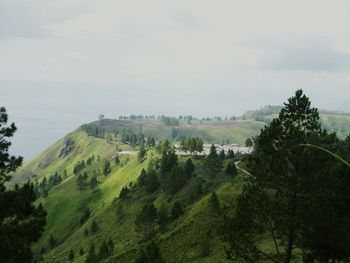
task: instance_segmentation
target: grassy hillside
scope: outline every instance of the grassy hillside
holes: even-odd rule
[[[177,201],[183,205],[183,212],[180,216],[169,221],[164,229],[157,225],[155,235],[152,240],[156,243],[165,262],[227,262],[221,236],[220,222],[223,218],[212,213],[209,199],[214,190],[218,194],[222,209],[228,213],[234,211],[235,201],[244,184],[244,173],[240,173],[233,179],[219,176],[214,183],[210,183],[201,159],[194,160],[195,168],[194,174],[179,191],[171,195],[164,192],[164,183],[154,192],[150,193],[139,187],[137,181],[142,169],[159,166],[160,153],[154,148],[148,149],[146,157],[140,162],[137,155],[140,146],[132,145],[121,138],[125,131],[154,138],[158,141],[173,138],[178,139],[189,136],[198,136],[210,143],[233,142],[243,144],[246,138],[256,135],[259,131],[274,114],[264,115],[265,121],[247,120],[225,121],[205,121],[193,120],[189,122],[183,120],[177,125],[170,126],[157,119],[129,120],[101,120],[78,129],[57,142],[40,154],[17,171],[12,184],[29,179],[36,184],[36,189],[40,189],[42,182],[56,174],[62,179],[48,188],[46,195],[43,190],[37,203],[42,203],[47,213],[47,225],[41,240],[33,247],[39,262],[66,262],[71,249],[75,255],[74,262],[85,262],[88,249],[94,243],[97,252],[102,242],[110,240],[114,243],[113,253],[102,262],[134,262],[140,253],[150,242],[143,242],[142,231],[136,228],[135,222],[144,204],[153,203],[158,210],[164,203],[169,214]],[[350,116],[325,114],[320,117],[325,128],[341,130],[344,136],[348,133]],[[124,186],[129,186],[131,192],[125,201],[117,197]],[[79,187],[78,177],[86,173],[86,183]],[[98,182],[97,188],[90,187],[90,181],[95,175]],[[117,151],[126,153],[120,156],[118,164],[114,162],[114,156]],[[111,172],[104,175],[106,161],[110,162]],[[76,166],[84,160],[84,167],[76,172]],[[188,157],[179,157],[179,164],[183,165]],[[200,194],[194,195],[198,190],[198,185],[201,186]],[[98,225],[96,230],[92,230],[94,224]],[[81,249],[86,253],[79,255]],[[254,114],[250,113],[250,118],[254,118]],[[95,134],[89,137],[88,132]],[[267,247],[271,244],[261,244]],[[92,129],[87,132],[87,127]]]
[[[136,217],[144,203],[151,201],[159,208],[162,203],[167,203],[169,214],[173,203],[179,200],[184,204],[184,212],[178,219],[170,221],[164,231],[157,231],[155,238],[165,262],[222,262],[226,262],[223,248],[219,238],[219,230],[215,227],[218,217],[211,216],[208,203],[209,194],[215,189],[225,209],[233,207],[235,197],[240,191],[243,182],[242,175],[237,176],[235,180],[219,180],[214,186],[206,187],[202,195],[195,200],[189,201],[197,180],[206,180],[202,175],[202,160],[195,161],[196,169],[196,179],[192,179],[178,192],[172,196],[166,195],[161,188],[152,194],[145,193],[142,189],[136,189],[128,200],[121,204],[125,215],[121,220],[116,207],[122,202],[117,198],[122,187],[135,183],[142,169],[147,169],[150,163],[159,158],[159,154],[153,149],[149,149],[144,160],[140,163],[136,155],[138,148],[123,143],[113,135],[112,140],[108,140],[87,135],[83,130],[79,129],[57,142],[21,168],[15,176],[16,182],[29,177],[33,182],[37,181],[39,186],[43,179],[57,172],[62,178],[62,182],[49,189],[47,197],[42,195],[36,202],[43,204],[47,214],[47,224],[44,234],[38,243],[34,246],[34,250],[40,262],[66,262],[71,248],[75,254],[75,262],[85,262],[87,252],[91,244],[96,245],[96,251],[103,241],[111,239],[115,246],[113,253],[105,262],[133,262],[140,251],[147,243],[140,243],[142,234],[134,228]],[[95,156],[94,161],[78,173],[88,172],[88,181],[96,172],[98,180],[97,189],[93,190],[87,185],[80,189],[77,185],[77,176],[73,172],[75,164],[83,160],[88,160],[91,156]],[[181,131],[192,133],[191,127],[213,136],[225,136],[230,133],[217,124],[203,125],[199,123],[181,125]],[[116,152],[116,148],[120,151],[129,151],[129,154],[120,156],[120,164],[116,164],[111,159],[111,174],[103,176],[104,163]],[[143,122],[143,132],[150,136],[159,129],[153,123]],[[244,125],[250,125],[255,122],[246,121],[228,125],[233,129],[244,131]],[[210,234],[209,255],[203,258],[203,243],[208,241],[208,229],[212,229]],[[91,227],[94,221],[98,224],[98,230],[95,234],[91,232]],[[90,215],[82,221],[83,215],[87,209]],[[85,253],[80,257],[79,252],[82,247]],[[182,157],[179,162],[184,163],[186,158]],[[165,130],[170,128],[162,125]],[[110,127],[103,123],[104,127]],[[63,176],[65,169],[67,174]]]

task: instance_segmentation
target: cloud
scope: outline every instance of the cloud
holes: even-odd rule
[[[41,0],[4,0],[0,2],[0,40],[13,37],[20,38],[27,38],[40,39],[49,37],[51,34],[50,30],[47,28],[50,24],[68,19],[77,15],[83,13],[87,10],[87,3],[83,4],[80,0],[71,1],[65,0],[57,0],[53,1]]]
[[[172,16],[175,20],[176,21],[186,26],[196,28],[200,28],[204,27],[204,22],[197,16],[189,12],[188,12],[181,10],[177,10],[173,12]]]
[[[326,38],[309,36],[284,36],[280,36],[277,38],[272,38],[268,40],[258,40],[248,45],[248,47],[258,50],[260,54],[257,59],[256,67],[264,69],[301,71],[316,72],[326,72],[330,73],[335,72],[346,72],[350,70],[350,53],[346,45],[339,45],[339,41],[330,38]]]

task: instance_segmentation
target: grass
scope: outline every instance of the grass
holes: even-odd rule
[[[115,139],[111,142],[101,139],[88,136],[78,129],[57,142],[27,163],[17,173],[14,182],[20,182],[36,174],[40,181],[44,176],[48,177],[58,171],[61,175],[66,168],[69,176],[59,185],[51,189],[47,198],[40,198],[37,202],[42,202],[48,214],[47,219],[47,226],[42,238],[34,247],[34,251],[38,252],[43,247],[47,248],[50,235],[54,236],[58,245],[53,249],[48,249],[43,256],[43,262],[67,262],[69,251],[73,249],[75,256],[75,262],[84,262],[86,254],[82,256],[77,255],[81,247],[87,252],[89,245],[93,243],[97,248],[102,241],[111,238],[116,246],[113,256],[104,262],[133,262],[140,246],[139,242],[140,236],[135,230],[134,224],[136,216],[145,202],[151,199],[158,208],[162,202],[167,202],[169,210],[176,200],[185,200],[191,190],[189,183],[171,199],[161,191],[149,195],[140,190],[134,193],[131,198],[123,203],[123,208],[126,215],[124,219],[117,219],[116,212],[116,206],[121,201],[114,202],[123,186],[136,181],[142,169],[147,167],[151,159],[157,157],[157,153],[152,150],[147,152],[147,156],[142,163],[137,160],[137,154],[121,157],[121,165],[116,166],[112,161],[112,172],[107,177],[100,175],[99,180],[98,190],[93,191],[87,187],[82,190],[77,189],[76,178],[72,172],[75,164],[79,161],[86,160],[92,155],[100,156],[100,161],[95,161],[86,170],[90,176],[93,170],[102,170],[105,160],[115,153],[117,144],[120,150],[129,150],[136,151],[131,146],[123,144]],[[213,216],[210,212],[208,202],[211,191],[207,195],[185,207],[185,213],[177,219],[171,222],[164,233],[158,233],[156,237],[161,252],[166,262],[226,262],[224,249],[217,224],[222,218]],[[191,124],[182,122],[178,129],[180,134],[191,136],[198,136],[211,143],[234,142],[241,144],[249,137],[254,136],[266,123],[249,120],[237,121],[206,121],[202,123],[195,121]],[[138,130],[141,124],[144,135],[158,138],[171,138],[172,127],[166,126],[157,120],[129,121],[117,121],[109,120],[103,124],[109,127],[130,127]],[[245,174],[240,171],[238,176],[232,181],[223,180],[214,188],[220,200],[222,206],[233,213],[237,196],[241,193],[244,182]],[[59,156],[67,138],[74,140],[76,145],[67,156]],[[210,256],[202,257],[202,244],[206,239],[211,228],[210,247]],[[91,211],[91,217],[81,226],[79,222],[85,206]],[[94,219],[100,228],[96,234],[84,235],[85,230],[90,228]],[[350,121],[350,117],[338,115],[342,122]],[[265,241],[262,245],[268,249],[272,245]],[[201,160],[194,160],[195,166],[200,167]],[[197,172],[200,177],[203,169],[198,168]],[[328,116],[325,121],[334,120]],[[181,157],[180,162],[185,160]]]
[[[76,177],[71,174],[75,162],[86,159],[93,154],[102,156],[99,162],[95,161],[86,171],[90,174],[93,169],[101,169],[106,158],[113,154],[116,144],[124,150],[131,147],[127,145],[123,145],[114,140],[110,145],[105,140],[89,137],[78,131],[67,136],[76,141],[76,148],[64,158],[58,158],[59,151],[65,144],[60,140],[48,150],[42,153],[39,157],[28,163],[22,168],[21,173],[27,169],[34,169],[40,178],[57,170],[67,169],[69,176],[62,183],[51,190],[47,198],[40,198],[37,202],[42,202],[48,214],[47,219],[47,226],[43,236],[34,247],[34,251],[39,252],[42,247],[48,248],[48,241],[51,234],[55,239],[58,245],[53,249],[49,249],[43,256],[43,262],[66,262],[70,250],[73,249],[75,256],[75,262],[84,262],[86,254],[82,257],[78,254],[81,247],[87,253],[89,245],[93,243],[97,248],[102,241],[111,238],[114,242],[116,247],[112,256],[105,262],[132,262],[138,252],[140,236],[135,230],[134,224],[136,216],[140,210],[143,203],[150,199],[158,206],[165,201],[169,201],[169,208],[174,201],[183,198],[187,192],[186,187],[171,200],[160,191],[152,195],[146,195],[141,190],[134,195],[131,200],[127,200],[124,206],[126,217],[121,220],[117,219],[115,199],[122,187],[136,180],[142,169],[147,167],[150,160],[158,155],[152,150],[148,151],[145,159],[141,164],[137,159],[137,155],[123,156],[121,160],[122,165],[116,166],[112,161],[112,173],[106,177],[100,175],[98,190],[93,191],[87,187],[83,190],[79,190],[76,184]],[[166,232],[158,235],[157,239],[160,243],[160,250],[167,262],[225,262],[223,249],[216,233],[211,242],[211,257],[202,259],[201,254],[201,244],[203,237],[197,233],[203,233],[210,228],[215,220],[208,213],[208,195],[186,208],[186,212],[181,217],[170,224]],[[216,191],[224,206],[232,206],[236,195],[240,192],[243,183],[241,174],[232,182],[223,183]],[[41,158],[46,155],[55,157],[45,169],[37,169]],[[90,218],[81,226],[79,222],[83,212],[83,207],[88,207],[91,212]],[[86,229],[89,229],[94,219],[100,228],[96,234],[90,233],[87,237],[84,233]],[[201,162],[197,159],[195,163]]]

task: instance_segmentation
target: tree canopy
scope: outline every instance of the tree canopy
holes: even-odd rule
[[[34,203],[36,195],[32,184],[27,183],[20,187],[17,184],[12,191],[5,188],[5,183],[11,179],[10,173],[15,171],[22,163],[22,157],[17,157],[9,155],[9,147],[12,145],[8,138],[12,137],[17,129],[14,123],[7,125],[8,120],[8,116],[4,107],[0,107],[0,112],[0,234],[1,238],[0,247],[0,262],[31,262],[33,258],[31,250],[31,245],[38,241],[44,229],[46,222],[46,214],[41,204],[35,207]]]

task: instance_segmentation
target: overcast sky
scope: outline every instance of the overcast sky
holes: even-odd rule
[[[28,157],[84,122],[94,120],[100,111],[109,117],[132,113],[149,114],[191,114],[199,116],[216,115],[226,116],[239,115],[246,109],[252,109],[269,104],[280,104],[298,88],[304,89],[317,107],[336,110],[350,111],[350,1],[326,0],[295,0],[291,1],[275,0],[240,0],[159,1],[77,0],[0,0],[0,78],[1,104],[5,105],[20,129],[14,149]]]

